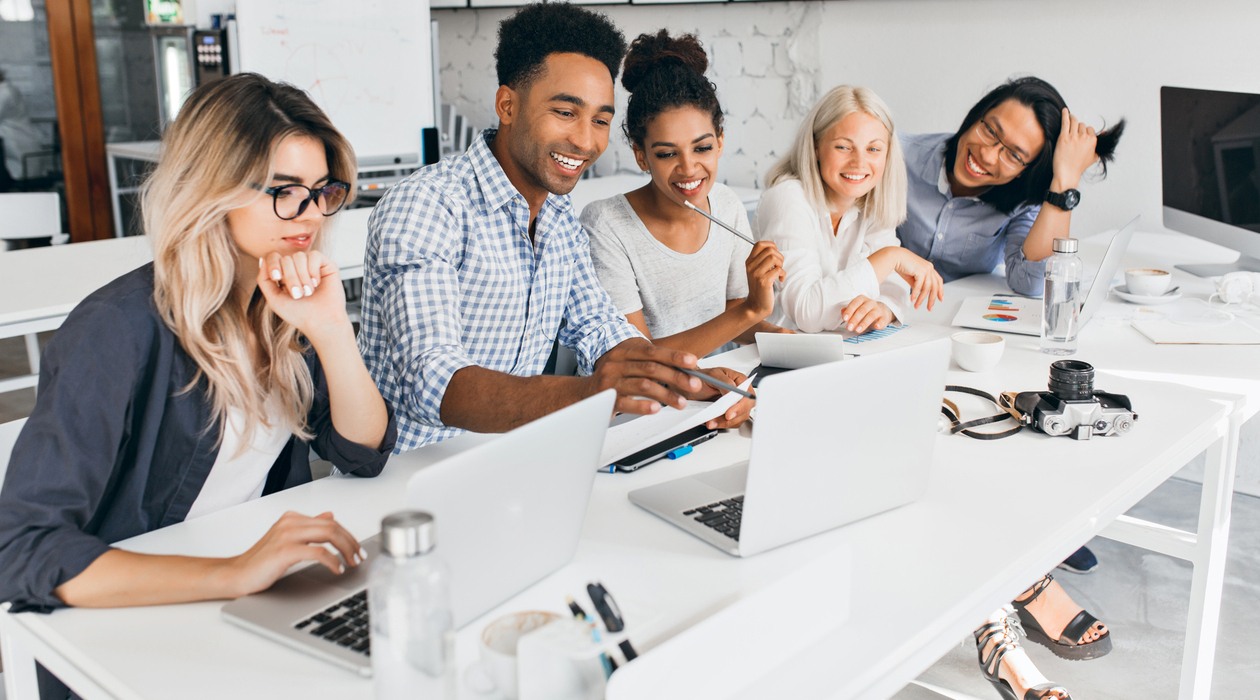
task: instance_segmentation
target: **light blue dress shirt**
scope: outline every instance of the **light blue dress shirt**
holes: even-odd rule
[[[952,195],[944,170],[946,143],[952,134],[901,135],[908,177],[907,220],[897,228],[897,234],[903,246],[931,262],[946,282],[972,274],[993,272],[1004,260],[1007,283],[1014,292],[1030,296],[1042,296],[1045,261],[1030,261],[1023,255],[1022,246],[1040,210],[1040,206],[1021,205],[1008,215],[976,197],[956,197]]]
[[[581,373],[590,373],[596,360],[618,343],[642,335],[619,313],[593,273],[588,235],[580,226],[568,196],[549,195],[537,217],[534,243],[529,239],[529,204],[510,182],[488,147],[496,130],[486,130],[466,152],[414,173],[389,191],[369,217],[359,344],[368,368],[399,421],[398,453],[460,434],[460,430],[441,424],[440,405],[453,374],[470,364],[519,376],[540,375],[556,340],[575,351]]]

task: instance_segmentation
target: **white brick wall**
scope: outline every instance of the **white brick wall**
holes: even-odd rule
[[[656,6],[613,6],[592,8],[607,14],[630,41],[639,34],[667,28],[673,33],[696,33],[710,55],[709,78],[715,83],[726,114],[726,150],[719,169],[719,179],[735,186],[759,186],[763,175],[791,141],[794,128],[820,93],[819,32],[822,4],[816,0],[744,4]],[[494,125],[492,98],[497,87],[493,56],[499,22],[515,10],[509,9],[433,10],[433,18],[439,22],[440,38],[442,98],[481,127]],[[594,168],[596,174],[638,171],[621,131],[619,117],[608,150]],[[618,83],[617,102],[619,111],[624,114],[626,94]]]

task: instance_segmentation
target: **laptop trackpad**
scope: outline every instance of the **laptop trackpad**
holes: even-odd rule
[[[694,475],[692,478],[728,494],[744,494],[747,478],[748,468],[748,460],[731,466]]]

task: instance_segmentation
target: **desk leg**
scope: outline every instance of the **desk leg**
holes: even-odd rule
[[[1233,489],[1239,439],[1240,419],[1236,413],[1229,418],[1229,431],[1207,451],[1194,557],[1188,617],[1179,697],[1183,700],[1206,699],[1210,696],[1230,525]]]
[[[25,343],[31,374],[38,375],[40,371],[40,351],[37,334],[33,333],[29,333],[24,336]]]
[[[115,237],[123,237],[125,234],[122,227],[121,202],[121,195],[120,193],[121,185],[118,180],[117,156],[107,154],[107,164],[113,210],[114,233]]]
[[[0,653],[3,657],[4,667],[4,683],[5,697],[14,700],[39,697],[35,658],[29,649],[16,642],[13,634],[2,634],[0,638]],[[7,612],[0,612],[0,615],[7,615]]]

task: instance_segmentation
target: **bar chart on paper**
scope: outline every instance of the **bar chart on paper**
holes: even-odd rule
[[[861,344],[887,338],[905,329],[909,328],[909,324],[901,324],[874,330],[868,331],[859,335],[844,338],[844,342],[851,344]]]

